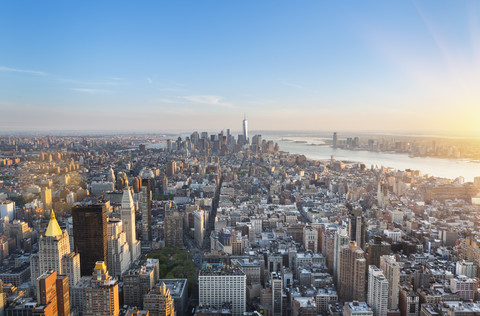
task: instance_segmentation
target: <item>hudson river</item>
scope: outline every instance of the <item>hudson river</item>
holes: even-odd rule
[[[292,153],[302,154],[311,159],[318,160],[329,160],[333,154],[336,160],[348,161],[365,163],[367,167],[376,166],[380,166],[389,167],[400,170],[410,169],[419,170],[424,174],[428,174],[434,176],[454,179],[460,176],[464,177],[466,181],[473,181],[473,177],[480,176],[480,163],[476,163],[461,159],[450,159],[423,157],[409,157],[408,154],[380,152],[360,151],[354,151],[338,149],[334,149],[329,145],[323,145],[327,139],[320,137],[289,135],[272,134],[263,136],[264,139],[276,141],[281,149],[280,150]]]

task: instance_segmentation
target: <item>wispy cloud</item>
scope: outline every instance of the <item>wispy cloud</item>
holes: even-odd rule
[[[147,77],[146,79],[149,84],[152,84],[153,83],[152,79]]]
[[[111,90],[97,89],[79,88],[72,88],[71,90],[84,93],[91,94],[102,93],[111,92]]]
[[[24,73],[38,75],[44,76],[49,75],[46,73],[41,71],[31,70],[20,69],[8,67],[2,66],[0,66],[0,71],[11,72]]]
[[[195,95],[191,96],[187,96],[181,97],[184,99],[191,102],[201,104],[211,105],[224,107],[231,108],[236,108],[236,106],[231,103],[223,101],[224,99],[223,97],[214,95]]]

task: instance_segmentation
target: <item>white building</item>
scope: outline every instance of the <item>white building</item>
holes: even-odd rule
[[[126,234],[123,230],[123,223],[120,219],[109,219],[107,227],[108,234],[107,241],[107,270],[111,271],[111,275],[118,278],[124,274],[129,268],[131,264],[131,257],[129,245],[126,239]]]
[[[4,201],[0,202],[0,214],[1,218],[8,217],[8,221],[12,221],[14,218],[15,203],[7,200],[8,201]]]
[[[368,303],[355,301],[356,302],[346,302],[344,306],[344,316],[373,316],[373,312],[367,304]]]
[[[131,262],[135,262],[141,254],[141,247],[140,242],[136,238],[135,213],[135,209],[133,200],[130,189],[128,187],[128,183],[123,193],[120,214],[123,225],[123,229],[126,235],[126,240],[129,246],[131,258]]]
[[[199,276],[199,305],[208,305],[220,309],[225,302],[231,302],[232,306],[232,315],[237,316],[243,315],[246,310],[246,275],[241,269],[234,267],[225,267],[222,265],[211,265],[207,264],[201,269]]]
[[[305,226],[303,230],[303,238],[304,246],[306,250],[310,250],[315,253],[319,252],[318,251],[318,231],[314,228],[310,226]]]
[[[51,218],[44,236],[41,236],[39,243],[39,250],[38,254],[32,255],[30,259],[31,272],[32,280],[36,280],[42,274],[50,270],[56,270],[58,274],[68,274],[69,286],[71,289],[80,279],[80,255],[70,251],[70,245],[69,236],[67,231],[62,231],[56,219],[53,210],[51,213]]]
[[[367,302],[372,309],[374,316],[386,316],[388,307],[388,290],[389,284],[382,271],[382,270],[371,264],[369,267],[368,281],[368,285]]]
[[[457,293],[462,300],[466,301],[475,299],[475,294],[477,290],[478,286],[478,280],[461,275],[451,279],[450,282],[450,289],[452,293]]]
[[[388,303],[388,308],[394,310],[398,309],[399,293],[399,287],[398,287],[400,280],[400,272],[401,266],[396,260],[394,256],[384,255],[380,257],[380,267],[389,284]]]
[[[465,260],[461,260],[456,262],[456,275],[463,275],[472,278],[476,277],[477,273],[477,265],[471,261]]]

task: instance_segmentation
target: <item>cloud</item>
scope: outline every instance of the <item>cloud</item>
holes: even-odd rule
[[[153,82],[151,78],[146,78],[147,82],[150,84],[154,83]]]
[[[222,101],[225,99],[223,97],[214,95],[195,95],[191,96],[187,96],[181,97],[186,100],[194,103],[211,105],[224,107],[231,108],[236,108],[236,106],[231,103]]]
[[[103,93],[107,92],[111,92],[111,90],[97,89],[78,88],[72,88],[71,90],[84,93],[90,94]]]
[[[31,70],[19,69],[2,66],[0,66],[0,71],[11,72],[25,73],[39,75],[44,76],[49,75],[46,73],[41,71]]]

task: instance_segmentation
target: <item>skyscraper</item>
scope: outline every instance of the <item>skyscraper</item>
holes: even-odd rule
[[[366,300],[365,282],[366,270],[366,261],[364,257],[364,251],[357,246],[356,242],[351,241],[347,246],[342,246],[339,258],[339,300],[346,302],[355,300],[362,301]]]
[[[175,209],[165,209],[164,230],[165,247],[172,247],[183,248],[184,244],[183,243],[183,218],[179,212]]]
[[[36,279],[37,287],[37,303],[40,305],[35,308],[34,313],[35,315],[56,316],[66,316],[70,315],[70,303],[68,281],[68,276],[57,276],[57,271],[51,270],[44,273]]]
[[[119,304],[118,281],[109,276],[105,263],[99,260],[94,266],[94,271],[89,286],[84,289],[84,303],[83,316],[115,316],[119,315]]]
[[[343,227],[339,227],[335,233],[334,250],[333,276],[335,284],[338,286],[339,282],[339,278],[338,274],[339,268],[339,260],[341,249],[342,246],[348,245],[348,244],[350,240],[345,226],[341,226]]]
[[[398,308],[399,296],[399,292],[400,272],[401,266],[396,260],[394,256],[384,255],[380,257],[380,267],[389,283],[388,306],[388,308],[393,310]]]
[[[55,217],[53,210],[52,209],[50,220],[44,235],[40,237],[38,254],[32,255],[31,258],[31,275],[33,280],[36,280],[42,274],[51,270],[57,271],[60,274],[67,274],[69,278],[70,287],[73,287],[80,278],[80,255],[70,251],[70,239],[67,231],[62,231]]]
[[[332,144],[333,148],[337,148],[338,144],[337,133],[335,132],[333,133],[333,137]]]
[[[170,291],[162,281],[161,283],[155,287],[146,295],[145,294],[143,305],[144,305],[144,309],[149,311],[149,316],[174,316],[175,314],[174,306]]]
[[[127,182],[127,186],[124,190],[122,200],[120,214],[121,212],[121,218],[126,236],[127,243],[129,244],[131,258],[131,262],[135,262],[141,254],[141,247],[140,243],[136,238],[135,213],[135,209],[133,200],[130,189]]]
[[[388,290],[389,286],[388,282],[383,273],[382,270],[373,265],[369,265],[368,284],[368,288],[367,303],[372,309],[374,316],[386,316],[388,308]]]
[[[131,257],[129,245],[126,239],[126,234],[123,230],[123,223],[120,219],[110,218],[107,225],[108,229],[107,253],[108,263],[107,267],[113,277],[119,277],[123,275],[129,268],[131,264]]]
[[[236,267],[225,267],[221,264],[216,265],[212,264],[205,264],[199,274],[199,305],[208,305],[217,308],[221,308],[223,304],[228,302],[232,304],[232,315],[237,316],[243,315],[246,310],[246,275],[242,270]]]
[[[282,307],[283,292],[282,287],[283,283],[281,275],[277,274],[276,272],[272,272],[271,274],[271,278],[272,300],[272,304],[273,316],[280,316],[282,315],[283,305]]]
[[[73,224],[75,250],[80,253],[81,263],[81,276],[90,275],[92,267],[94,267],[97,261],[107,262],[107,256],[108,252],[107,243],[108,236],[107,227],[107,203],[103,202],[99,202],[97,203],[85,203],[74,206],[72,210]]]
[[[141,203],[142,225],[142,240],[149,242],[152,240],[151,229],[151,204],[152,194],[151,183],[152,179],[148,178],[142,178],[141,195]]]
[[[248,123],[245,115],[243,122],[243,133],[245,144],[249,144],[248,133]]]
[[[384,255],[389,255],[391,251],[391,246],[388,242],[382,241],[382,237],[378,235],[375,235],[373,239],[374,240],[370,240],[367,246],[367,265],[373,265],[377,267],[381,266],[380,265],[380,257]]]

